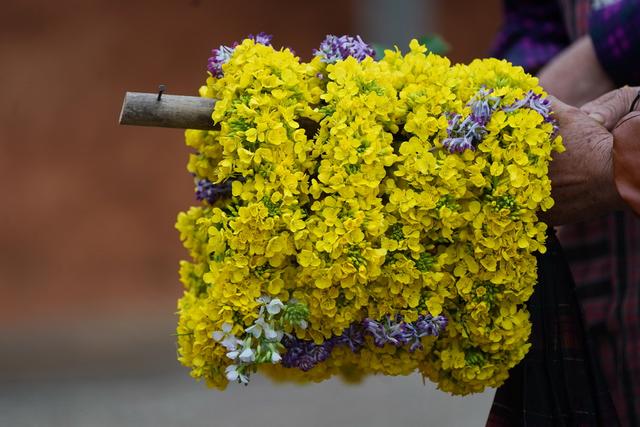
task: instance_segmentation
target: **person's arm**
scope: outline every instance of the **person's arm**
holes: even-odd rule
[[[528,73],[535,73],[552,58],[569,45],[570,41],[565,29],[561,10],[557,0],[505,0],[503,4],[504,12],[503,22],[494,45],[491,51],[491,56],[505,59],[516,65],[523,66]]]
[[[620,86],[640,84],[640,0],[621,0],[617,2],[594,6],[589,19],[589,33],[576,41],[539,72],[540,83],[547,91],[568,104],[579,106]]]
[[[538,76],[540,85],[548,92],[565,103],[578,107],[595,98],[615,89],[615,85],[601,65],[597,57],[591,37],[587,35],[577,40],[555,58],[541,70]]]

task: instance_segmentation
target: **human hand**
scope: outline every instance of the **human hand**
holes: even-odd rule
[[[611,211],[622,208],[624,204],[616,189],[613,177],[611,152],[613,137],[605,127],[579,109],[566,104],[556,99],[551,98],[553,110],[558,121],[560,130],[566,150],[562,153],[556,153],[549,167],[549,175],[552,182],[552,196],[556,203],[548,212],[541,214],[541,218],[550,225],[560,225],[588,220]]]
[[[630,108],[636,98],[640,93],[640,87],[632,87],[626,86],[610,92],[609,92],[594,100],[582,106],[581,110],[585,112],[592,118],[600,123],[609,130],[612,130],[621,119],[630,112]],[[640,100],[635,105],[635,110],[640,111]]]
[[[606,94],[584,106],[582,110],[611,130],[614,138],[612,157],[613,169],[617,190],[621,197],[625,201],[627,206],[640,215],[640,173],[638,169],[640,154],[640,100],[640,88],[624,87]]]
[[[540,85],[549,93],[564,102],[578,107],[595,98],[615,88],[614,84],[599,63],[590,36],[583,36],[549,62],[538,74]]]

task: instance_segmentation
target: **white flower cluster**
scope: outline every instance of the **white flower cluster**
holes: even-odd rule
[[[226,368],[226,376],[229,381],[236,381],[242,384],[248,384],[250,372],[255,372],[256,364],[268,362],[275,364],[282,360],[281,352],[284,348],[280,342],[284,335],[283,324],[286,319],[281,316],[287,308],[280,299],[263,296],[257,300],[261,305],[258,317],[251,326],[245,329],[243,336],[239,338],[232,333],[233,324],[224,323],[220,330],[213,332],[212,336],[215,341],[223,345],[227,350],[226,356],[234,362]],[[300,319],[295,325],[304,329],[307,325],[307,320]],[[292,300],[292,304],[296,303]]]

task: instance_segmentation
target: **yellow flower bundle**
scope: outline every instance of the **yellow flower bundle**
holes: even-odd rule
[[[217,100],[212,119],[221,126],[217,131],[186,130],[186,144],[194,150],[187,168],[195,176],[200,205],[178,215],[177,228],[192,260],[180,263],[180,277],[186,291],[178,303],[179,319],[177,330],[180,362],[191,369],[191,375],[221,390],[231,381],[246,383],[256,370],[280,380],[320,381],[337,374],[352,381],[368,374],[405,375],[417,371],[451,394],[466,394],[501,385],[528,350],[531,326],[525,305],[537,280],[535,251],[545,252],[546,227],[535,214],[553,206],[547,174],[552,152],[563,150],[548,103],[535,78],[506,62],[493,59],[477,60],[468,65],[452,65],[448,59],[429,52],[414,39],[407,54],[389,49],[377,62],[360,38],[329,36],[310,62],[301,62],[290,49],[273,49],[267,36],[258,34],[233,47],[219,47],[210,60],[210,74],[199,95]]]

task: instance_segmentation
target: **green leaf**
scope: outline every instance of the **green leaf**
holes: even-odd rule
[[[449,45],[443,38],[436,34],[428,34],[430,35],[425,35],[418,38],[419,43],[425,45],[429,51],[433,52],[434,54],[443,55],[449,51],[450,47]]]
[[[383,44],[379,43],[371,43],[371,47],[374,49],[375,53],[375,59],[378,60],[382,59],[384,56],[384,50],[389,49],[389,47]]]
[[[428,34],[417,37],[417,40],[422,44],[426,46],[429,51],[435,54],[442,55],[446,54],[450,49],[449,44],[440,36],[436,34]],[[375,59],[378,60],[382,59],[384,56],[384,51],[387,49],[392,49],[392,46],[387,45],[380,43],[370,43],[375,52]]]

